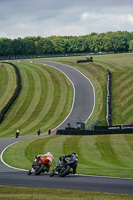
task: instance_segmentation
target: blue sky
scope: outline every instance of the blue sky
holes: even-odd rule
[[[38,36],[47,37],[53,35],[59,36],[70,35],[76,36],[85,35],[89,34],[93,32],[99,33],[111,31],[133,31],[133,0],[100,0],[102,1],[96,0],[37,0],[0,0],[0,37],[5,37],[14,39],[19,37],[23,38],[29,36]]]

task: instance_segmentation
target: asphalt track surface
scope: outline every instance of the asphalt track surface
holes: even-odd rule
[[[68,77],[70,81],[72,81],[74,89],[75,93],[74,91],[75,96],[72,111],[66,120],[61,124],[59,128],[61,129],[67,127],[67,123],[69,123],[70,122],[72,126],[75,126],[76,121],[82,120],[80,121],[84,122],[87,121],[87,120],[91,115],[93,111],[95,104],[95,92],[93,86],[89,80],[81,73],[77,70],[69,66],[57,63],[51,62],[40,62],[42,63],[53,67],[56,68],[61,71]]]
[[[62,178],[58,176],[51,177],[47,174],[42,174],[39,176],[32,175],[30,176],[27,175],[27,171],[18,170],[11,168],[6,165],[0,160],[0,185],[19,186],[21,187],[50,188],[66,189],[83,190],[101,192],[116,193],[129,194],[133,194],[133,179],[114,178],[104,177],[89,176],[77,175],[70,175]],[[48,62],[42,62],[45,64],[55,67],[64,72],[73,83],[75,90],[75,97],[72,110],[68,117],[58,128],[62,128],[66,127],[67,123],[71,120],[79,118],[83,121],[87,120],[93,111],[94,107],[94,90],[92,85],[89,80],[76,70],[66,65],[56,63]],[[9,145],[17,141],[27,138],[22,136],[17,139],[16,138],[2,139],[0,141],[0,155],[4,149]]]

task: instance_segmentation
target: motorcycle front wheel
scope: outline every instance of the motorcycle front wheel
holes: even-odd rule
[[[60,171],[59,176],[62,177],[63,177],[69,174],[70,172],[71,167],[68,165],[67,165],[64,171]]]
[[[31,167],[28,172],[28,175],[31,175],[32,174],[31,170],[33,169]]]
[[[55,170],[53,169],[50,173],[50,177],[53,177],[55,174]]]

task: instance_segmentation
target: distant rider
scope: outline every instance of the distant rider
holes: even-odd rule
[[[19,136],[19,130],[18,129],[15,135],[17,139]]]
[[[40,127],[37,131],[38,136],[39,136],[41,132]]]
[[[45,153],[47,154],[37,155],[35,158],[35,162],[37,158],[38,160],[40,158],[41,159],[43,163],[47,165],[47,172],[49,172],[51,165],[54,159],[53,155],[49,152]]]

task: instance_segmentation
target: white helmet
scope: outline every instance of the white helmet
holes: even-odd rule
[[[46,156],[51,156],[53,155],[49,152],[45,153],[48,155]]]

